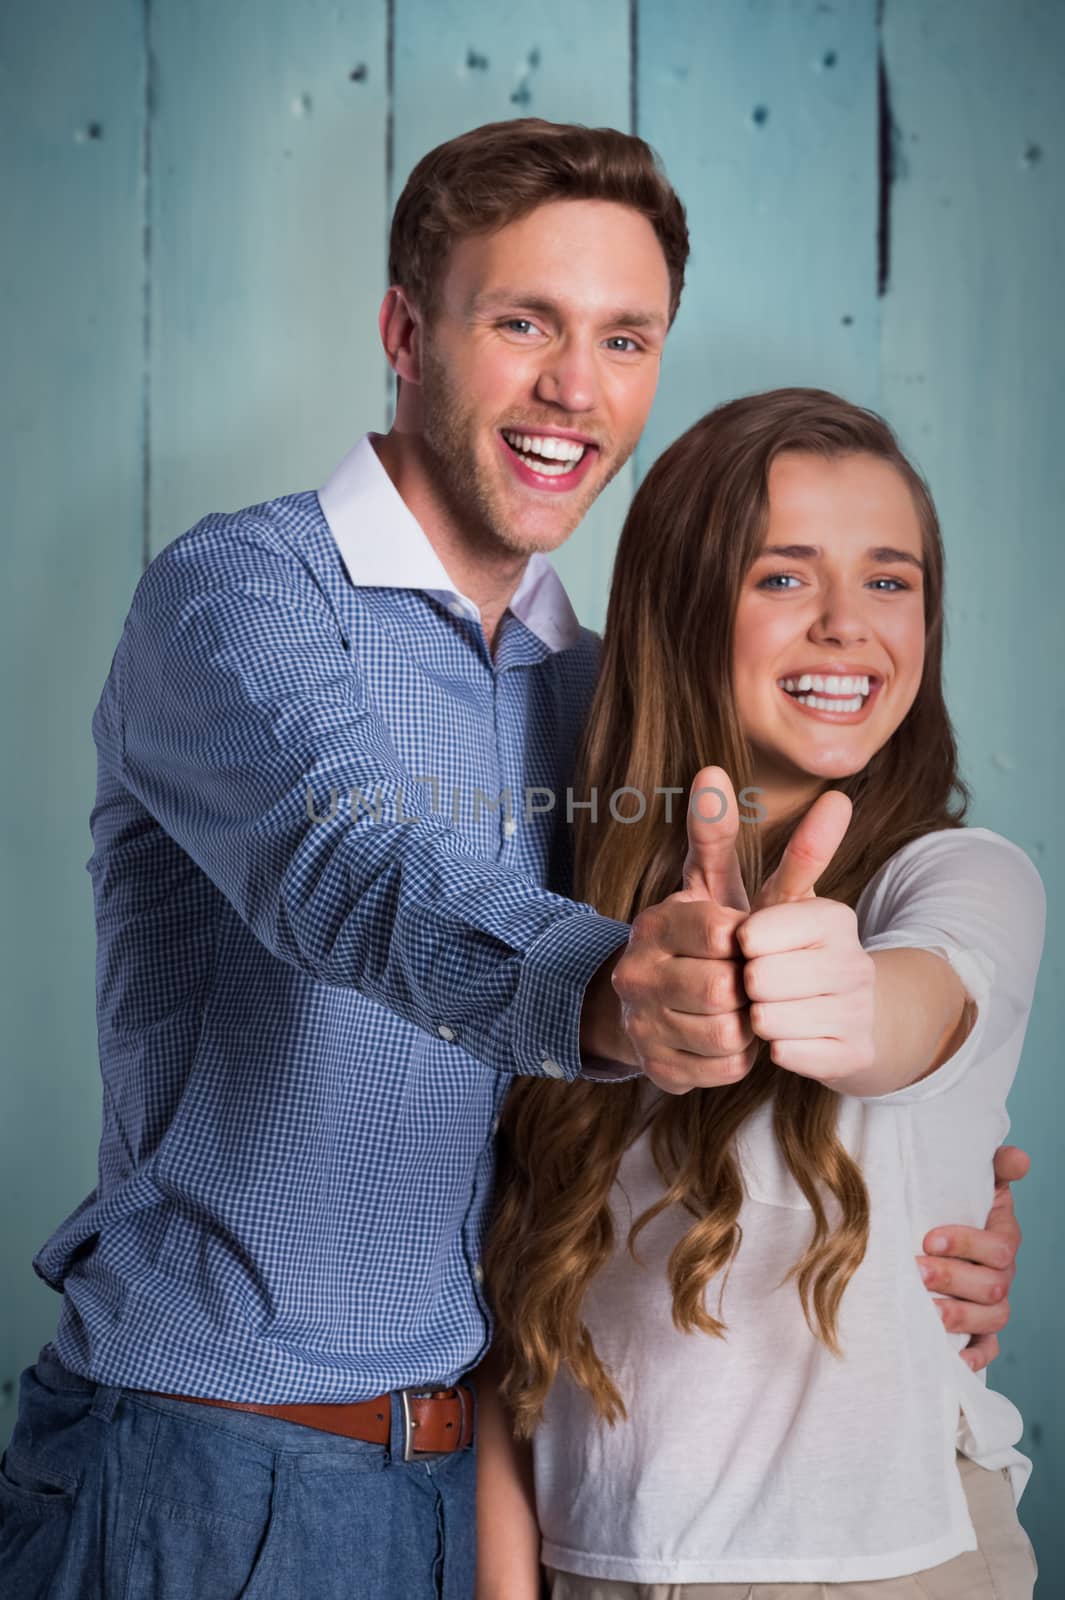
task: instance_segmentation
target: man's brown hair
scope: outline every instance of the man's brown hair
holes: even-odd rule
[[[482,125],[430,150],[413,168],[394,211],[390,233],[389,282],[402,287],[427,319],[433,315],[450,248],[457,239],[503,227],[545,203],[562,199],[610,201],[636,209],[650,221],[663,250],[670,279],[670,324],[680,301],[689,246],[684,208],[665,175],[657,155],[644,140],[612,128],[556,123],[537,118],[520,118]]]

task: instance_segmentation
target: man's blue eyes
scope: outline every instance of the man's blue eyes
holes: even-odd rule
[[[871,581],[874,585],[889,584],[892,588],[878,591],[892,593],[906,590],[909,586],[904,582],[895,578],[879,578]],[[789,580],[795,582],[800,581],[791,574],[778,574],[769,575],[761,580],[755,587],[761,588],[776,587],[776,580]]]
[[[504,326],[509,329],[533,329],[536,325],[532,323],[531,319],[515,318],[506,320]],[[606,342],[614,345],[623,344],[628,346],[633,352],[640,348],[636,341],[628,336],[610,336]],[[628,349],[618,353],[629,353]]]

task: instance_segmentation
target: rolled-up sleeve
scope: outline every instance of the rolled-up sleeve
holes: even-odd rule
[[[629,925],[599,916],[593,908],[550,892],[478,856],[462,832],[424,808],[424,790],[409,777],[333,610],[299,559],[270,528],[245,521],[239,534],[156,558],[138,587],[93,724],[97,745],[114,760],[123,784],[202,870],[270,953],[324,983],[351,987],[421,1028],[457,1042],[478,1059],[505,1072],[570,1077],[580,1075],[579,1016],[585,988],[597,969],[627,938]]]

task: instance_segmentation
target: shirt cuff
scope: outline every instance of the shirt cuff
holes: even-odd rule
[[[586,1074],[580,1051],[580,1017],[587,985],[610,956],[629,941],[629,924],[593,914],[568,915],[551,924],[525,953],[514,1008],[512,1070],[520,1075],[575,1079]],[[590,1066],[619,1068],[628,1076],[638,1075],[637,1070],[622,1063],[604,1063],[601,1058],[588,1058]]]

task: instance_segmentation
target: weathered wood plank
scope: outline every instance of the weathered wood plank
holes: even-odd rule
[[[1026,1048],[1011,1102],[1013,1137],[1035,1157],[1032,1175],[1017,1193],[1026,1242],[1011,1302],[1015,1312],[991,1381],[1014,1398],[1027,1422],[1023,1447],[1036,1465],[1020,1509],[1041,1563],[1039,1595],[1065,1593],[1065,1546],[1060,1529],[1065,1402],[1057,1368],[1065,1321],[1059,1275],[1062,990],[1065,973],[1065,938],[1057,910],[1065,885],[1058,835],[1065,724],[1060,678],[1060,598],[1065,589],[1065,553],[1061,525],[1065,493],[1065,456],[1061,444],[1065,332],[1060,305],[1065,243],[1065,101],[1060,90],[1065,47],[1065,9],[1055,0],[936,0],[886,0],[884,46],[897,155],[891,207],[889,286],[883,305],[883,402],[928,476],[943,519],[948,555],[948,694],[974,799],[971,821],[995,828],[1030,852],[1045,880],[1050,910],[1047,944]]]
[[[688,211],[693,248],[687,288],[668,347],[660,393],[639,459],[641,471],[678,434],[712,406],[742,393],[793,384],[827,387],[865,405],[876,400],[878,353],[876,278],[877,171],[876,30],[874,0],[831,6],[811,0],[657,0],[638,9],[638,130],[659,151]]]
[[[151,541],[157,551],[208,510],[232,508],[322,481],[359,432],[384,422],[384,367],[376,327],[376,309],[385,285],[385,0],[300,0],[237,0],[221,8],[204,0],[166,0],[152,9],[153,103],[151,134]]]
[[[31,1272],[31,1255],[94,1183],[100,1112],[94,1000],[94,933],[91,886],[86,872],[96,772],[90,720],[142,562],[142,142],[144,91],[140,0],[107,0],[86,27],[84,8],[66,0],[42,0],[36,7],[6,7],[0,20],[0,133],[5,151],[0,206],[6,231],[2,276],[5,381],[0,392],[0,458],[8,510],[0,552],[0,647],[6,687],[4,829],[0,836],[3,1046],[0,1097],[0,1302],[0,1440],[11,1430],[16,1375],[54,1331],[60,1302]]]

